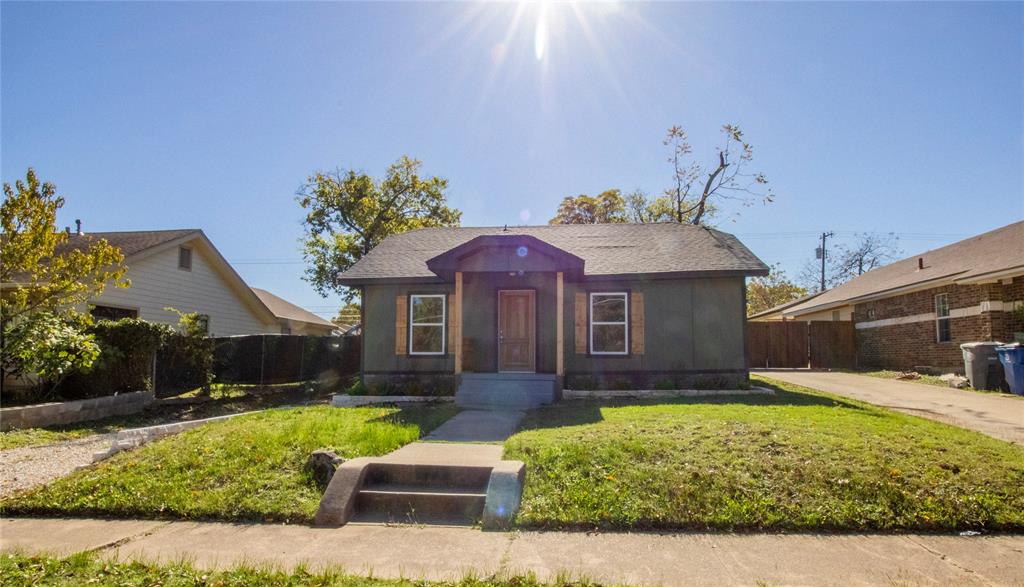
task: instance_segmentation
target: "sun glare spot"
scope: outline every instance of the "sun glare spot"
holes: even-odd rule
[[[534,37],[534,53],[537,61],[543,61],[547,50],[548,40],[547,5],[542,3],[539,8],[539,12],[536,25]]]

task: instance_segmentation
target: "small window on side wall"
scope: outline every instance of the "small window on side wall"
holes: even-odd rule
[[[610,292],[608,293],[590,293],[590,349],[592,354],[599,355],[628,355],[628,314],[627,293],[621,292]]]
[[[948,294],[937,294],[935,298],[936,334],[937,342],[947,342],[951,341],[950,321],[950,313],[948,301]]]
[[[179,247],[178,269],[191,271],[192,267],[192,249],[185,247]]]
[[[138,310],[107,306],[97,305],[90,308],[90,313],[93,318],[99,320],[111,320],[115,321],[127,318],[138,318]]]
[[[446,296],[442,294],[418,295],[414,294],[410,296],[409,313],[409,352],[413,355],[443,355],[445,351],[445,340]]]
[[[206,334],[210,334],[210,319],[208,315],[201,314],[197,316],[196,323],[200,330]]]

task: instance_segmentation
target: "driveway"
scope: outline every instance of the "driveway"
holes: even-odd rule
[[[983,393],[846,373],[788,370],[760,370],[756,373],[775,379],[840,395],[888,408],[974,430],[993,437],[1024,445],[1024,398],[994,393]]]

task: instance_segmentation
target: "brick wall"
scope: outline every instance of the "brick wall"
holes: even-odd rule
[[[959,345],[965,342],[993,340],[1012,341],[1014,329],[1024,328],[1009,312],[997,311],[950,318],[951,341],[939,343],[936,339],[936,324],[934,319],[912,323],[857,329],[859,366],[869,368],[910,369],[920,366],[930,366],[945,371],[963,371],[962,354]],[[951,311],[978,306],[982,301],[1001,301],[1008,305],[1014,301],[1024,299],[1024,278],[1018,277],[1011,284],[949,285],[855,305],[853,318],[855,323],[860,323],[934,313],[935,295],[947,293]]]

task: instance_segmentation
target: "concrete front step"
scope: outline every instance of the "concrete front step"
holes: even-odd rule
[[[364,480],[355,497],[355,520],[364,522],[377,521],[411,523],[472,524],[478,522],[483,514],[488,484],[493,467],[423,464],[391,463],[375,463],[368,466]]]
[[[462,380],[456,394],[456,404],[465,408],[490,409],[530,409],[555,402],[557,379],[553,374],[523,373],[467,373],[462,375]]]
[[[368,467],[364,483],[366,485],[390,485],[432,487],[486,487],[493,467],[489,466],[476,466],[421,464],[391,463],[376,463]]]

